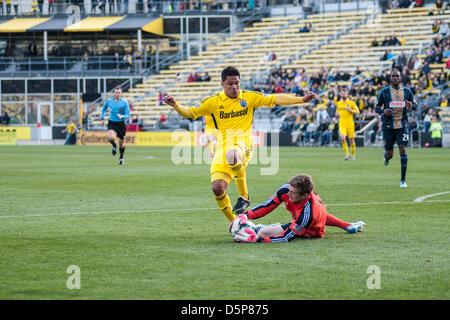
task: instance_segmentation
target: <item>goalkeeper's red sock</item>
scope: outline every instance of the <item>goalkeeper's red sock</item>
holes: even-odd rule
[[[339,227],[343,229],[351,224],[346,222],[345,222],[337,218],[332,215],[327,213],[326,220],[326,226],[330,226]]]

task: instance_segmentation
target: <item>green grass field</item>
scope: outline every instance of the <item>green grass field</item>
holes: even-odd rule
[[[0,299],[274,299],[300,300],[309,299],[450,299],[449,223],[450,193],[430,197],[421,202],[414,202],[418,197],[450,191],[450,151],[445,149],[409,149],[408,189],[399,189],[400,165],[398,150],[387,168],[382,163],[383,150],[379,148],[358,148],[356,162],[343,161],[343,152],[337,148],[280,148],[279,169],[277,175],[260,175],[260,168],[268,165],[249,165],[247,176],[252,205],[261,203],[292,176],[301,173],[312,174],[316,190],[327,205],[330,213],[346,221],[364,220],[367,224],[366,233],[351,235],[340,229],[327,227],[324,239],[297,240],[279,244],[236,244],[228,232],[229,224],[217,207],[210,189],[208,164],[194,165],[175,165],[171,160],[171,147],[127,147],[124,167],[118,166],[108,147],[52,146],[22,146],[18,147],[0,147]],[[69,265],[80,267],[81,289],[69,290],[66,286]],[[290,214],[281,205],[275,212],[261,219],[257,223],[289,222]],[[372,273],[366,273],[370,265],[380,269],[380,289],[368,289],[367,282]],[[228,190],[233,205],[238,195],[233,181]]]

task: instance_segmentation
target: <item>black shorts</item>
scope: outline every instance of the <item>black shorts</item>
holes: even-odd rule
[[[396,144],[400,146],[401,145],[406,146],[408,145],[409,137],[409,132],[407,128],[401,128],[399,129],[383,129],[383,137],[385,141],[385,150],[393,150],[395,142]]]
[[[122,121],[120,122],[108,121],[108,131],[111,130],[115,131],[117,135],[118,138],[123,139],[125,138],[126,132],[126,126],[124,122]]]

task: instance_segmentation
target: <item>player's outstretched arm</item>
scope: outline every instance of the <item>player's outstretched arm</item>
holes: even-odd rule
[[[302,103],[307,103],[313,99],[317,97],[317,95],[313,92],[308,92],[307,94],[302,97],[293,96],[286,94],[278,94],[274,95],[275,97],[274,103],[278,105],[292,105]]]
[[[182,106],[177,102],[173,96],[166,94],[165,96],[164,94],[163,100],[165,103],[171,106],[181,115],[186,118],[194,118],[194,117],[191,111],[187,108]]]

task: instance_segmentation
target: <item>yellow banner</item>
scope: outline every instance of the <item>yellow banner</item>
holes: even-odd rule
[[[106,132],[89,132],[83,131],[80,136],[79,140],[81,145],[95,145],[99,146],[106,145],[111,145],[107,138]],[[125,140],[125,144],[128,145],[136,145],[136,132],[127,132],[126,135]]]
[[[174,132],[137,132],[136,139],[136,145],[139,146],[195,146],[195,137],[194,132],[180,131],[176,131]]]
[[[17,144],[16,133],[15,131],[8,131],[10,132],[4,131],[0,131],[0,145],[15,145]]]
[[[3,132],[16,132],[16,139],[19,140],[30,140],[31,138],[31,131],[30,127],[22,127],[4,126],[0,126],[0,133]]]

